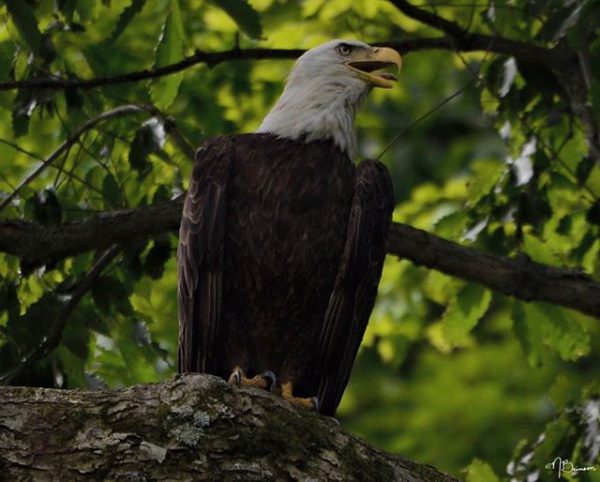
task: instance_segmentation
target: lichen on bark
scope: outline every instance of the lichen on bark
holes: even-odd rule
[[[119,390],[63,390],[17,387],[0,387],[0,479],[13,481],[38,480],[178,480],[250,480],[273,481],[286,480],[379,481],[431,481],[440,482],[456,480],[434,469],[376,449],[342,429],[335,420],[296,408],[280,398],[264,391],[248,388],[236,389],[217,377],[190,374],[177,376],[159,384],[135,386]]]

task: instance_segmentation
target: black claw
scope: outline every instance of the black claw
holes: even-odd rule
[[[341,425],[340,421],[336,418],[332,416],[326,416],[327,419],[331,421],[337,426],[341,426]]]
[[[260,376],[270,381],[268,389],[270,392],[275,392],[277,383],[277,377],[272,371],[268,370],[260,374],[262,375]]]

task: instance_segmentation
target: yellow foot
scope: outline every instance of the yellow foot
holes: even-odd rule
[[[269,390],[273,390],[276,385],[276,377],[271,371],[267,371],[255,376],[252,378],[247,378],[244,371],[238,366],[232,372],[228,380],[229,383],[238,386],[249,386]]]
[[[308,398],[294,397],[293,394],[293,382],[287,382],[282,385],[281,389],[281,393],[282,397],[292,404],[309,410],[315,411],[319,411],[319,401],[317,397],[306,397]]]

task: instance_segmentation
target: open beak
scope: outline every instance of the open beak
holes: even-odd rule
[[[387,72],[380,71],[391,67],[400,70],[402,63],[402,59],[399,53],[393,49],[385,47],[376,47],[369,50],[367,54],[364,58],[352,60],[345,63],[346,66],[357,74],[360,78],[376,87],[389,88],[393,87],[393,81],[396,81],[396,77],[392,74]]]

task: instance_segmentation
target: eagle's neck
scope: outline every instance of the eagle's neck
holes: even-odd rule
[[[326,139],[332,139],[337,146],[352,159],[356,151],[356,137],[354,127],[355,112],[360,103],[367,93],[364,88],[358,89],[354,86],[336,82],[324,85],[317,82],[305,82],[299,84],[288,82],[282,95],[269,113],[264,119],[257,132],[268,132],[284,138],[297,140],[302,138],[307,142]]]

